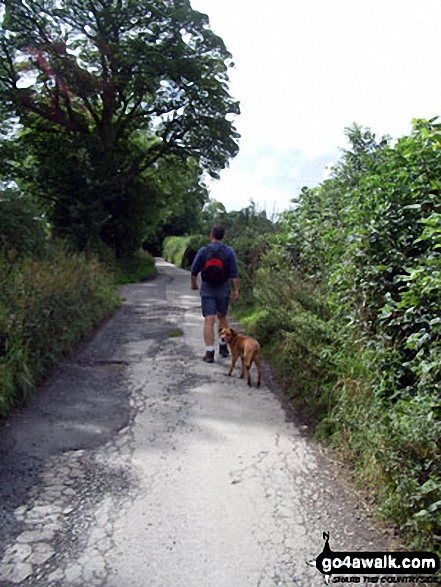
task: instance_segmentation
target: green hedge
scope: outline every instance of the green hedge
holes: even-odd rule
[[[55,248],[45,260],[23,259],[11,264],[4,253],[0,259],[0,415],[5,415],[14,406],[20,405],[51,366],[65,354],[98,323],[111,314],[120,303],[114,293],[114,283],[109,274],[95,258],[86,259],[84,255],[67,253],[60,248]]]

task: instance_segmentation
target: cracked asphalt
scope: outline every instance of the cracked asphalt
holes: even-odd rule
[[[92,338],[57,368],[28,405],[0,425],[0,586],[51,587],[228,587],[313,586],[323,584],[323,578],[306,562],[321,554],[324,530],[330,533],[333,550],[371,551],[386,549],[386,535],[372,523],[357,499],[347,488],[345,469],[328,460],[317,445],[306,436],[274,385],[251,389],[238,377],[224,377],[230,360],[217,357],[215,364],[204,364],[199,292],[190,291],[189,273],[158,259],[158,275],[154,280],[121,288],[124,305]],[[172,336],[179,327],[184,335]]]

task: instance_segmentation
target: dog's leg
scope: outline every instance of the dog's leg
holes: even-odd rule
[[[245,368],[247,372],[247,382],[249,386],[250,388],[251,386],[251,366],[253,363],[252,359],[251,361],[248,360],[245,364]]]
[[[255,363],[257,367],[258,373],[257,386],[259,389],[261,382],[261,358],[259,355],[256,359],[255,357]]]
[[[242,377],[244,376],[244,372],[246,369],[247,376],[247,380],[248,386],[251,386],[251,381],[250,370],[253,359],[251,354],[248,352],[243,356],[242,363]]]
[[[230,368],[228,372],[228,373],[224,374],[227,376],[231,376],[235,366],[238,356],[237,354],[233,354],[232,352],[232,358]]]
[[[247,373],[247,380],[248,386],[252,387],[251,381],[251,377],[250,372],[251,364],[247,363],[245,366]]]
[[[241,354],[241,372],[240,377],[241,379],[244,378],[245,369],[244,360],[244,354]]]

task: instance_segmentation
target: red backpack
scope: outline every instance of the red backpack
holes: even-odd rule
[[[225,246],[222,244],[216,248],[211,245],[207,245],[208,253],[207,258],[201,273],[202,280],[212,286],[217,287],[226,281],[223,260]]]

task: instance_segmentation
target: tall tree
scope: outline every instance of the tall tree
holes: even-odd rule
[[[191,160],[201,171],[216,177],[238,150],[232,117],[239,112],[238,104],[228,93],[228,73],[231,57],[223,42],[209,27],[208,17],[192,9],[189,0],[31,0],[5,0],[0,43],[0,97],[12,116],[16,116],[27,132],[22,134],[21,143],[29,147],[41,172],[34,175],[34,182],[41,178],[37,191],[51,202],[50,209],[55,225],[68,232],[80,217],[90,230],[118,249],[125,248],[116,228],[120,219],[129,224],[146,217],[158,193],[151,175],[161,160]],[[48,170],[52,169],[50,186],[46,181]]]

